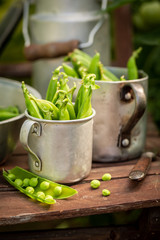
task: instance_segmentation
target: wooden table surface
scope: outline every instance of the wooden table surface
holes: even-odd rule
[[[50,221],[52,220],[65,219],[82,216],[86,216],[105,213],[111,213],[135,209],[155,207],[160,205],[160,158],[158,155],[155,161],[152,162],[148,173],[144,180],[140,182],[134,182],[128,179],[128,175],[134,164],[136,163],[137,159],[120,163],[94,163],[90,174],[87,178],[80,182],[71,186],[79,192],[71,198],[64,200],[57,200],[57,203],[53,205],[44,205],[38,202],[36,202],[24,195],[14,188],[2,177],[2,168],[9,169],[18,166],[28,169],[27,157],[28,157],[26,152],[19,143],[16,149],[7,161],[7,162],[0,167],[0,226],[8,226],[16,224]],[[153,151],[160,151],[160,137],[152,121],[149,118],[148,122],[146,148],[146,150]],[[93,190],[90,187],[90,181],[93,179],[97,179],[101,180],[102,175],[107,172],[111,173],[112,177],[111,181],[106,182],[102,181],[99,189]],[[107,197],[102,196],[101,192],[105,187],[111,191],[111,195]]]

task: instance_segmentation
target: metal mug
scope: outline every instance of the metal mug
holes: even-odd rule
[[[100,81],[96,80],[95,83],[101,87],[97,90],[93,91],[92,102],[92,106],[96,111],[96,115],[94,120],[93,133],[93,161],[102,162],[115,162],[127,160],[135,158],[140,156],[144,149],[145,144],[146,132],[146,110],[147,102],[148,82],[148,78],[147,74],[142,71],[139,71],[139,79],[124,81]],[[127,69],[118,67],[108,67],[109,70],[115,74],[119,78],[123,75],[127,76]],[[80,84],[81,80],[69,77],[69,83],[70,87],[75,81],[77,83],[77,87],[76,91],[78,91]]]
[[[25,114],[27,119],[23,124],[21,128],[20,135],[20,140],[25,149],[28,151],[29,161],[29,167],[32,172],[38,175],[49,179],[56,182],[63,183],[71,183],[79,181],[89,175],[91,169],[92,159],[93,128],[93,118],[95,114],[95,110],[93,108],[93,114],[86,118],[82,119],[68,120],[64,121],[56,120],[50,120],[38,119],[30,116],[26,110]]]

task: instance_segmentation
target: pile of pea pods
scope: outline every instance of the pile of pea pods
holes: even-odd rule
[[[53,204],[57,203],[55,199],[65,199],[70,197],[76,194],[77,192],[76,190],[68,186],[56,183],[47,179],[43,178],[24,169],[19,167],[16,167],[12,169],[7,171],[3,169],[3,175],[6,180],[13,186],[21,192],[33,199],[41,202],[45,204]]]
[[[20,111],[17,106],[10,106],[6,107],[0,107],[0,121],[2,121],[18,116],[20,113]]]
[[[60,66],[54,70],[53,74],[48,86],[45,99],[38,99],[29,92],[26,87],[24,82],[22,82],[22,88],[23,92],[28,113],[32,116],[37,118],[51,120],[69,120],[85,118],[92,115],[92,108],[91,103],[92,91],[99,88],[95,83],[95,74],[85,74],[82,79],[80,88],[77,95],[76,99],[74,104],[72,101],[73,94],[76,88],[76,84],[70,89],[67,83],[68,81],[68,77],[66,73],[62,71],[62,66]]]
[[[72,52],[67,55],[64,59],[63,67],[66,74],[69,76],[80,79],[84,77],[84,75],[89,74],[95,74],[95,80],[106,81],[118,81],[129,80],[138,79],[138,69],[136,63],[136,59],[139,55],[142,49],[140,46],[137,50],[133,51],[132,55],[130,57],[127,62],[128,76],[122,76],[119,78],[106,68],[100,60],[100,55],[97,51],[93,57],[90,56],[86,53],[78,49],[76,49]],[[73,66],[69,66],[71,65],[65,63],[65,62],[69,62]]]

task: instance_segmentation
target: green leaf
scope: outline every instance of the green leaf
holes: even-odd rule
[[[135,37],[135,42],[137,42],[139,44],[149,45],[151,46],[160,45],[160,28],[157,28],[153,30],[148,32],[137,34]]]

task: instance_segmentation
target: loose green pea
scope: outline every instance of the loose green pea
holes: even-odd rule
[[[33,194],[34,192],[34,188],[29,186],[26,188],[26,190],[29,194]]]
[[[111,180],[111,174],[107,173],[105,173],[102,177],[103,182],[104,181],[108,181]]]
[[[62,187],[60,186],[56,186],[53,191],[55,193],[53,194],[57,196],[61,195],[62,191]]]
[[[36,187],[38,183],[38,179],[36,178],[31,178],[29,181],[29,185],[33,187]]]
[[[17,178],[16,177],[14,174],[10,173],[9,172],[8,177],[9,179],[13,181]]]
[[[110,191],[106,189],[103,189],[102,191],[102,195],[105,196],[109,196],[110,195]]]
[[[37,197],[43,199],[44,200],[45,199],[45,195],[44,192],[40,191],[36,193]]]
[[[29,180],[29,178],[25,178],[23,181],[23,185],[24,187],[28,187],[29,185],[30,178]]]
[[[100,181],[98,180],[92,180],[90,184],[92,188],[96,189],[97,188],[100,186]]]
[[[46,195],[45,199],[44,200],[48,202],[52,202],[54,200],[52,196],[50,195]]]
[[[46,181],[43,181],[40,185],[40,189],[44,191],[48,189],[49,189],[50,185],[50,183]]]
[[[21,187],[23,183],[21,179],[16,179],[15,182],[16,185],[20,187],[20,185]]]

